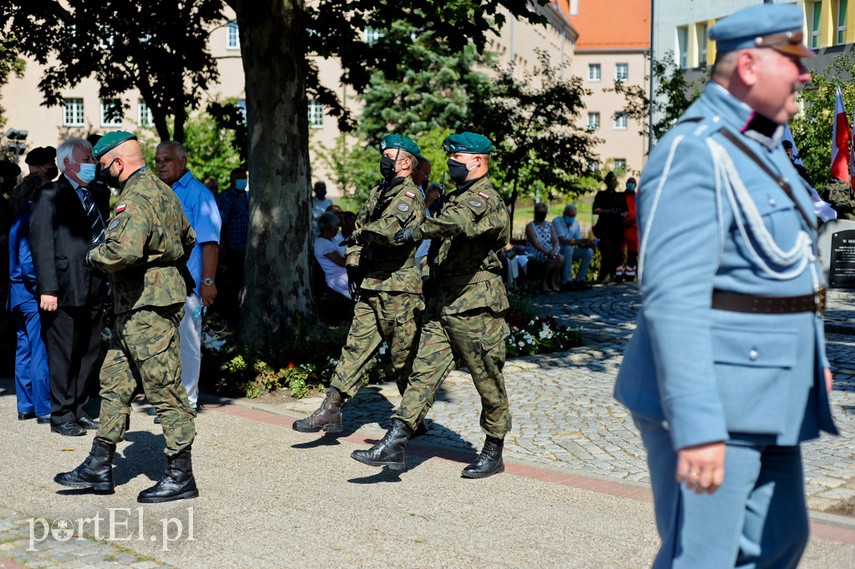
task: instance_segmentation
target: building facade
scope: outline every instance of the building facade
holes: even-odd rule
[[[43,69],[36,61],[28,60],[23,77],[12,77],[2,88],[2,101],[7,119],[6,128],[17,131],[28,130],[27,148],[49,145],[57,146],[60,141],[70,136],[85,136],[91,133],[103,133],[121,129],[135,131],[152,127],[151,113],[137,91],[128,91],[116,99],[101,99],[98,94],[98,83],[91,78],[62,91],[63,105],[44,107],[38,85]],[[534,68],[538,62],[536,50],[546,51],[554,64],[569,63],[573,56],[577,35],[567,16],[570,8],[568,0],[553,0],[551,4],[536,9],[548,19],[546,28],[512,18],[506,12],[507,21],[500,34],[488,37],[488,49],[498,54],[497,61],[502,65],[513,63],[514,75],[521,76]],[[209,48],[218,65],[220,81],[203,94],[200,108],[205,108],[209,102],[233,98],[243,101],[245,96],[245,80],[240,54],[240,31],[231,9],[225,8],[227,23],[211,30]],[[342,71],[338,60],[317,58],[315,62],[319,72],[321,83],[335,91],[346,108],[356,117],[360,112],[360,100],[356,93],[340,81]],[[323,105],[309,99],[308,109],[311,149],[321,144],[332,148],[340,133],[336,119],[327,115]],[[314,159],[314,150],[310,150],[313,178],[327,179],[323,164]],[[378,32],[367,29],[363,32],[363,40],[371,41]],[[338,189],[328,180],[330,196],[338,196]],[[119,116],[109,111],[118,107],[125,109]]]
[[[570,3],[570,20],[579,35],[572,67],[573,73],[583,78],[586,88],[592,92],[586,99],[587,110],[582,118],[583,125],[604,141],[597,147],[600,163],[592,166],[612,168],[619,176],[638,176],[644,165],[647,151],[647,139],[642,135],[643,125],[627,117],[625,96],[612,91],[617,81],[625,85],[637,85],[648,91],[648,65],[645,55],[650,48],[650,0],[577,0]]]

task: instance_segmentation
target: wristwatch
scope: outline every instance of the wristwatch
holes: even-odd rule
[[[203,278],[201,282],[201,284],[206,286],[210,286],[214,285],[214,280],[211,278]]]

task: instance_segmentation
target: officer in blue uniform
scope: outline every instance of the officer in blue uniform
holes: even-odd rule
[[[795,92],[811,79],[800,58],[814,56],[802,43],[802,12],[797,6],[762,4],[724,18],[710,29],[710,38],[717,41],[717,60],[707,89],[655,148],[643,174],[638,206],[643,304],[616,383],[615,397],[630,410],[646,447],[661,547],[653,568],[796,567],[808,540],[808,522],[799,443],[818,437],[821,430],[837,435],[830,411],[831,374],[825,352],[822,315],[823,295],[822,271],[817,260],[815,219],[807,192],[780,144],[784,124],[797,111]]]

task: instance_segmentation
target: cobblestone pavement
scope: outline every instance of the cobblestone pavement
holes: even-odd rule
[[[506,441],[506,457],[622,480],[648,481],[644,450],[628,412],[612,398],[614,379],[622,359],[622,351],[633,330],[640,299],[635,285],[614,285],[581,292],[533,297],[543,314],[554,314],[562,324],[582,329],[585,346],[566,354],[509,360],[504,371],[515,424]],[[847,334],[828,333],[828,352],[836,376],[831,400],[841,437],[824,436],[803,446],[807,494],[811,510],[852,515],[855,509],[855,345],[854,293],[832,291],[829,297],[828,327]],[[431,427],[427,439],[438,444],[477,451],[484,440],[477,421],[481,406],[469,374],[456,370],[447,378],[427,419]],[[346,408],[345,429],[346,433],[372,423],[385,428],[392,409],[399,401],[396,388],[390,385],[364,388]],[[311,412],[318,404],[317,398],[283,404],[286,408],[299,414]]]

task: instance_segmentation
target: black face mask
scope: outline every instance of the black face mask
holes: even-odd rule
[[[58,168],[49,168],[45,173],[45,177],[49,180],[54,180],[58,177],[59,173]]]
[[[449,171],[449,176],[456,184],[460,184],[464,182],[469,173],[466,164],[452,159],[448,159],[447,164]]]
[[[110,187],[115,188],[119,188],[119,183],[118,176],[112,176],[109,172],[112,163],[108,167],[100,169],[96,174],[95,181],[100,181]]]
[[[382,156],[380,164],[380,171],[381,175],[385,180],[389,180],[394,176],[395,172],[394,167],[396,162],[393,158]]]
[[[534,220],[537,221],[543,221],[545,220],[547,216],[547,212],[538,211],[534,211]]]

